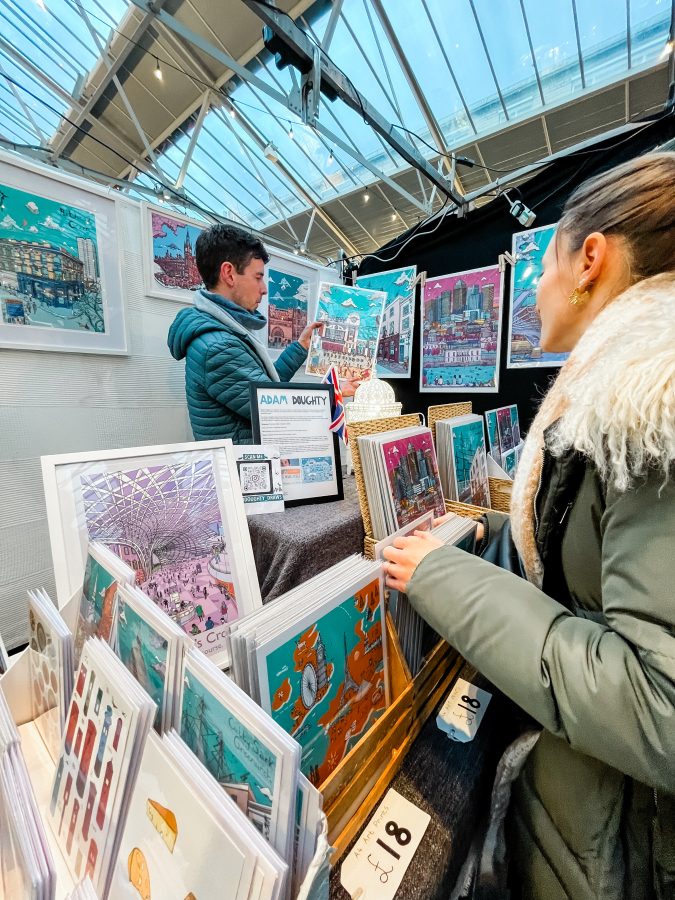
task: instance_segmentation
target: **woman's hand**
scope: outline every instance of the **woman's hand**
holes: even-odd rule
[[[445,545],[439,540],[428,532],[416,531],[413,536],[396,538],[391,546],[385,548],[383,554],[385,561],[383,565],[386,581],[386,585],[390,588],[406,593],[413,574],[418,565],[430,552]]]
[[[320,321],[314,321],[306,326],[301,333],[298,339],[298,343],[306,350],[309,350],[312,336],[315,331],[324,327],[325,323]]]

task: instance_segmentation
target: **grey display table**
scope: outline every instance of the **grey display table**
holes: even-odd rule
[[[263,602],[266,603],[338,562],[351,554],[363,552],[364,533],[354,476],[344,476],[344,500],[326,503],[310,504],[286,509],[281,513],[251,516],[248,520],[253,550]]]

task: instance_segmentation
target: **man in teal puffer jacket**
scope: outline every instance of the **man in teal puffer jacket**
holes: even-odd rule
[[[250,381],[288,381],[305,361],[312,333],[322,323],[314,322],[305,328],[297,341],[292,342],[274,364],[258,336],[267,321],[257,309],[267,290],[264,280],[264,266],[269,257],[264,245],[250,234],[234,227],[217,224],[199,234],[196,244],[196,263],[206,288],[197,293],[194,305],[179,312],[169,330],[168,345],[174,359],[185,359],[186,396],[192,430],[196,440],[228,438],[239,444],[252,443],[249,385]]]

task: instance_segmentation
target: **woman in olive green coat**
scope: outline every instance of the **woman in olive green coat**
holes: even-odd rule
[[[414,607],[479,670],[544,727],[526,759],[512,792],[507,833],[514,882],[522,897],[552,900],[675,898],[675,248],[675,154],[663,153],[641,156],[582,185],[569,200],[545,258],[536,301],[542,322],[542,349],[571,354],[541,406],[530,431],[513,488],[511,530],[528,580],[423,535],[398,539],[385,554],[388,585],[407,592]],[[497,540],[501,521],[492,517],[486,539]]]

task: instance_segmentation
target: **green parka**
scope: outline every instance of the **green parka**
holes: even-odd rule
[[[524,896],[541,900],[640,900],[675,897],[675,536],[675,472],[664,485],[664,472],[655,470],[624,493],[605,486],[590,462],[574,451],[556,459],[546,453],[538,506],[537,542],[544,567],[543,590],[507,571],[450,546],[435,550],[421,562],[410,581],[409,599],[422,616],[488,678],[544,727],[513,789],[507,834],[513,865],[524,887]],[[492,537],[504,520],[491,515]]]

